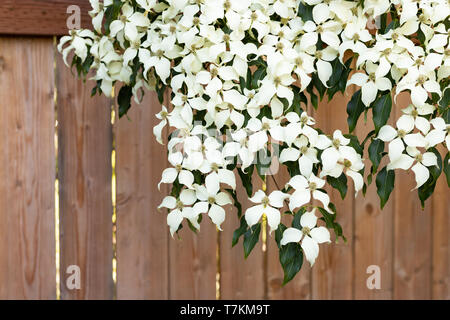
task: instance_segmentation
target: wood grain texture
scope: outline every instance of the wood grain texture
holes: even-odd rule
[[[233,234],[234,230],[238,228],[240,224],[237,215],[237,210],[230,206],[227,210],[227,217],[221,233],[221,298],[226,300],[261,299],[265,299],[264,259],[262,249],[262,244],[261,238],[247,259],[244,258],[243,241],[243,236],[240,240],[233,248],[231,247]],[[242,214],[245,214],[246,209],[254,204],[248,200],[248,196],[241,182],[240,178],[236,173],[237,191],[237,197],[242,206]],[[253,193],[257,191],[261,186],[261,180],[256,173],[253,176],[254,185],[253,186]]]
[[[330,245],[325,244],[320,246],[320,252],[312,271],[312,299],[352,299],[353,295],[353,227],[354,191],[352,178],[348,177],[348,190],[344,201],[341,197],[338,191],[328,186],[326,188],[331,202],[336,205],[337,213],[337,222],[341,224],[344,234],[347,239],[347,243],[344,243],[340,238],[338,243],[332,241]],[[317,128],[321,128],[325,133],[332,136],[334,131],[340,129],[344,135],[348,131],[348,127],[346,119],[346,111],[347,104],[354,92],[354,88],[349,88],[345,94],[337,93],[330,102],[325,97],[314,114]],[[331,230],[333,240],[335,238]]]
[[[64,35],[68,33],[67,20],[72,13],[67,13],[68,6],[76,5],[80,8],[81,28],[87,28],[91,26],[91,18],[87,12],[92,9],[88,0],[2,0],[0,3],[0,34],[27,35]]]
[[[432,206],[433,210],[432,215],[433,224],[432,239],[433,246],[432,249],[432,298],[437,299],[450,300],[450,217],[449,194],[449,189],[444,174],[442,174],[437,183],[436,189],[432,197]],[[442,149],[441,155],[445,154]]]
[[[365,196],[360,193],[355,200],[354,244],[354,298],[374,300],[379,299],[392,299],[393,293],[393,253],[394,205],[396,200],[393,194],[383,209],[380,209],[380,201],[378,195],[375,180],[377,175],[375,175],[371,184],[369,185]],[[367,268],[372,265],[379,266],[381,275],[381,289],[369,289],[367,285],[367,279],[372,273],[367,274]],[[367,113],[367,124],[361,119],[356,128],[356,133],[360,139],[364,139],[369,132],[374,129],[371,112]],[[365,163],[365,182],[371,169],[372,164],[368,157],[368,147],[371,141],[367,141],[364,152],[366,156]],[[378,171],[387,165],[387,156],[385,156],[380,165]],[[391,124],[395,123],[395,115],[392,115],[390,122]]]
[[[204,217],[201,226],[201,230],[195,235],[184,222],[184,228],[179,232],[180,239],[176,238],[170,239],[169,243],[170,257],[170,264],[169,275],[170,279],[169,298],[174,300],[189,299],[205,299],[212,300],[216,298],[216,231],[215,227],[206,215]]]
[[[160,104],[154,92],[147,92],[142,103],[138,105],[134,104],[128,115],[129,119],[125,117],[116,121],[115,128],[117,165],[116,169],[117,181],[117,252],[118,264],[117,299],[165,299],[169,298],[168,277],[168,239],[169,235],[166,220],[167,213],[163,210],[158,212],[157,208],[168,191],[167,185],[161,184],[161,192],[156,188],[162,172],[168,165],[165,148],[157,142],[153,134],[153,126],[159,122],[155,114],[161,110]]]
[[[394,219],[394,260],[393,299],[430,299],[432,291],[431,266],[432,256],[432,212],[431,210],[432,202],[430,198],[425,204],[425,210],[422,210],[419,199],[417,194],[417,190],[413,190],[416,185],[413,171],[396,170],[395,187],[393,194],[395,198],[394,205],[395,210]],[[395,118],[399,118],[401,114],[401,110],[410,104],[410,97],[406,94],[401,94],[397,98],[393,111]]]
[[[55,169],[53,79],[53,47],[51,39],[0,38],[0,102],[3,110],[0,114],[0,144],[2,165],[0,167],[0,299],[52,299],[56,298],[54,187]]]
[[[57,98],[58,118],[58,174],[60,190],[61,292],[61,299],[111,299],[113,295],[112,266],[112,198],[111,187],[112,167],[111,162],[112,140],[111,113],[111,100],[103,96],[91,97],[90,92],[95,83],[91,81],[84,83],[76,78],[64,64],[60,55],[57,55],[57,82],[58,94]],[[80,267],[81,273],[81,290],[69,290],[66,285],[66,270],[69,265],[76,265]]]

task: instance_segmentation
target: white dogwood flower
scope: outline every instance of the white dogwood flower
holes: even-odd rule
[[[199,229],[198,219],[198,215],[194,209],[191,205],[195,203],[197,199],[194,190],[186,189],[181,191],[180,196],[177,200],[174,196],[166,196],[163,200],[158,209],[163,208],[163,207],[171,210],[167,217],[167,223],[170,229],[172,237],[178,229],[184,218],[188,219],[192,224],[195,228]]]
[[[300,243],[306,258],[312,267],[319,253],[319,244],[324,243],[330,243],[330,233],[324,226],[317,226],[317,217],[315,214],[315,207],[312,211],[303,213],[300,219],[301,230],[294,228],[287,228],[284,232],[280,244],[283,246],[289,243]]]
[[[245,218],[249,228],[256,224],[260,220],[263,215],[266,215],[268,224],[271,232],[277,229],[280,223],[281,218],[279,209],[283,207],[283,201],[290,196],[280,191],[273,191],[268,197],[265,192],[259,189],[249,200],[257,205],[251,207],[246,210],[245,214]]]
[[[135,12],[132,7],[128,4],[124,4],[122,7],[122,14],[119,20],[115,20],[111,22],[110,29],[110,36],[115,37],[119,32],[123,32],[126,39],[134,43],[139,37],[138,27],[144,28],[149,26],[150,22],[148,18],[143,14],[139,12]]]
[[[183,156],[181,152],[177,152],[169,154],[168,159],[173,168],[168,168],[164,170],[162,174],[162,178],[158,185],[159,190],[161,183],[172,183],[178,178],[178,182],[184,185],[189,188],[191,187],[194,181],[194,177],[191,171],[183,169]]]
[[[369,61],[366,64],[366,69],[367,74],[363,73],[355,73],[347,83],[347,86],[354,84],[358,85],[361,89],[362,94],[360,99],[363,101],[364,105],[369,106],[376,99],[377,91],[382,91],[391,90],[392,85],[389,79],[384,76],[389,72],[389,68],[383,68]]]
[[[292,186],[295,190],[293,194],[289,198],[289,209],[292,211],[310,202],[311,201],[311,197],[322,202],[325,209],[331,213],[333,212],[329,208],[329,204],[330,200],[328,195],[324,192],[317,189],[323,188],[325,184],[325,180],[316,177],[313,173],[307,178],[301,175],[297,175],[291,178],[287,185]]]
[[[208,215],[219,230],[222,230],[220,225],[224,222],[226,214],[222,206],[233,203],[232,202],[229,195],[224,192],[220,192],[219,178],[216,173],[211,173],[206,177],[205,181],[205,185],[199,185],[195,186],[197,199],[201,201],[196,204],[194,208],[195,213],[204,213],[208,212]]]

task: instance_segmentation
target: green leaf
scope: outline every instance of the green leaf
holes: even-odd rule
[[[234,247],[238,242],[241,236],[244,235],[248,228],[248,226],[246,222],[245,217],[241,217],[240,221],[240,225],[233,233],[232,243],[232,247]]]
[[[125,115],[126,115],[131,106],[132,91],[132,87],[128,86],[123,86],[120,90],[118,96],[119,114],[119,118],[120,118]]]
[[[348,116],[347,121],[350,133],[353,132],[357,124],[358,120],[360,116],[364,111],[365,110],[365,106],[362,101],[361,98],[362,94],[361,89],[356,92],[353,95],[350,101],[347,106],[347,112]]]
[[[276,230],[275,231],[275,240],[279,249],[281,248],[281,247],[280,243],[283,235],[283,233],[287,228],[284,224],[280,223],[280,224]]]
[[[301,17],[304,22],[308,21],[313,20],[312,12],[313,6],[308,5],[300,1],[298,11],[298,16]]]
[[[117,20],[120,10],[122,6],[122,1],[120,0],[114,0],[113,4],[107,7],[105,11],[105,34],[108,35],[110,31],[110,25],[112,21]]]
[[[310,86],[307,87],[307,92],[308,92],[310,96],[310,100],[313,107],[317,110],[318,106],[318,97],[313,91],[313,89],[314,87],[310,85]]]
[[[261,223],[258,223],[247,230],[244,235],[244,239],[243,243],[244,249],[244,254],[245,258],[247,258],[253,249],[257,242],[258,242],[261,229]]]
[[[262,67],[260,67],[254,72],[251,83],[252,84],[252,88],[257,88],[259,80],[263,79],[266,75],[266,69]]]
[[[340,61],[338,57],[336,59],[331,62],[332,70],[332,74],[327,82],[327,83],[329,87],[333,87],[337,86],[341,78],[342,73],[345,67]]]
[[[332,176],[327,176],[327,181],[334,189],[338,190],[340,194],[342,199],[344,199],[346,195],[348,187],[347,186],[347,178],[345,174],[343,172],[338,178],[330,177]]]
[[[441,173],[443,168],[442,163],[442,158],[436,148],[433,147],[428,149],[429,152],[433,152],[437,158],[437,166],[432,166],[428,168],[430,175],[428,179],[422,186],[418,188],[418,195],[421,202],[422,209],[425,205],[425,201],[433,194],[437,181]]]
[[[284,285],[294,278],[295,275],[300,271],[303,261],[303,253],[299,244],[297,243],[289,243],[286,245],[281,247],[279,254],[279,259],[282,266],[284,272],[284,276],[283,285]]]
[[[242,168],[238,168],[238,175],[240,176],[242,183],[246,190],[248,196],[251,197],[253,194],[252,181],[252,177],[254,166],[255,165],[252,165],[245,169],[248,171],[245,173],[240,169]]]
[[[314,72],[312,75],[312,82],[317,90],[317,91],[319,94],[320,100],[322,100],[324,96],[327,89],[323,84],[321,80],[319,78]]]
[[[391,94],[388,92],[380,97],[376,100],[375,100],[372,111],[373,113],[373,121],[375,126],[375,130],[378,134],[378,132],[382,126],[384,126],[387,122],[389,118],[391,112],[392,106]]]
[[[439,109],[441,113],[445,113],[444,112],[449,109],[450,101],[450,86],[448,89],[447,87],[443,93],[441,100],[439,102]]]
[[[384,167],[377,175],[376,180],[377,192],[379,196],[381,209],[383,209],[383,208],[388,200],[391,193],[394,187],[395,179],[395,174],[394,170],[387,170],[387,167]]]
[[[227,188],[225,191],[230,194],[234,202],[234,206],[236,207],[237,211],[238,218],[241,218],[242,214],[242,206],[237,197],[237,195],[235,191]]]
[[[349,134],[346,134],[343,136],[351,140],[350,141],[349,146],[350,146],[358,153],[362,156],[363,156],[364,150],[363,146],[359,141],[357,136]]]
[[[442,113],[442,117],[446,123],[446,124],[450,124],[450,108],[449,108]]]
[[[369,154],[369,158],[371,161],[373,165],[372,170],[373,173],[377,171],[379,165],[381,160],[383,157],[384,147],[384,143],[382,140],[378,139],[374,139],[369,146],[368,150]]]
[[[301,216],[306,212],[306,208],[304,207],[302,207],[294,214],[294,218],[292,222],[292,227],[299,229],[302,229],[302,227],[300,223]]]
[[[338,238],[338,237],[342,237],[343,240],[346,241],[346,239],[343,235],[343,230],[341,225],[335,221],[336,217],[336,213],[332,214],[327,211],[323,208],[322,207],[318,207],[319,212],[323,215],[322,216],[321,220],[325,221],[327,229],[331,229],[334,231],[336,238],[336,242]],[[329,208],[333,207],[335,213],[335,211],[336,211],[333,204],[331,202],[329,206]]]
[[[389,30],[397,28],[399,25],[399,21],[398,19],[394,19],[388,26],[389,27],[387,27],[385,32],[387,33]]]
[[[445,156],[443,166],[444,173],[445,173],[448,186],[450,187],[450,163],[449,165],[450,157],[450,152]]]

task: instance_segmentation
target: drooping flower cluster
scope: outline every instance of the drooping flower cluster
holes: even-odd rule
[[[383,154],[384,142],[389,142],[389,163],[382,176],[389,177],[394,169],[411,169],[415,173],[419,192],[432,186],[436,179],[436,170],[448,167],[448,155],[442,164],[435,147],[443,142],[449,148],[449,77],[450,73],[449,22],[450,8],[447,0],[373,0],[367,1],[323,0],[90,0],[93,8],[91,13],[94,30],[73,30],[70,35],[62,38],[59,47],[65,60],[73,53],[72,63],[81,75],[95,70],[96,90],[110,97],[116,83],[122,83],[118,96],[120,116],[129,110],[132,96],[139,103],[144,89],[156,90],[160,101],[164,100],[166,89],[170,88],[170,103],[156,113],[161,122],[153,129],[156,139],[163,144],[165,128],[169,126],[168,157],[171,166],[162,173],[161,183],[173,184],[171,195],[166,197],[160,207],[169,209],[167,220],[172,235],[178,231],[184,221],[194,230],[199,229],[202,215],[206,213],[219,230],[227,215],[223,206],[237,202],[235,172],[241,178],[251,202],[257,204],[246,210],[237,233],[244,238],[266,220],[271,231],[278,230],[276,238],[282,255],[289,248],[304,255],[312,265],[318,254],[318,244],[330,241],[329,227],[340,237],[343,233],[335,219],[335,210],[324,188],[327,183],[345,196],[348,176],[353,180],[355,193],[365,188],[363,155],[364,143],[370,139],[369,157],[373,164],[371,175],[375,174]],[[372,108],[375,129],[361,144],[356,136],[340,132],[326,133],[314,127],[316,121],[307,113],[306,105],[317,107],[317,100],[327,94],[330,99],[351,84],[361,87],[347,107],[351,132],[362,113]],[[265,190],[252,191],[252,174],[255,169],[261,178],[277,174],[271,169],[276,161],[286,166],[291,176],[282,189],[266,194]],[[395,128],[387,124],[392,107],[391,90],[395,96],[404,91],[410,92],[412,104],[404,107]],[[281,223],[281,208],[286,207],[293,218],[300,217],[300,223],[288,229]],[[327,227],[317,227],[316,204]],[[351,68],[358,70],[350,77]],[[287,274],[285,280],[289,280],[294,276]]]

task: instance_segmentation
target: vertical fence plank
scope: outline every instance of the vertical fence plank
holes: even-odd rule
[[[243,240],[243,236],[235,247],[231,248],[233,234],[234,230],[238,228],[240,223],[237,214],[236,209],[228,209],[226,218],[221,235],[221,298],[226,300],[251,299],[264,299],[264,274],[263,255],[261,242],[261,238],[247,259],[244,259]],[[239,177],[237,175],[237,197],[242,206],[242,214],[245,214],[246,209],[254,204],[248,200],[248,196]],[[253,193],[257,191],[261,186],[260,179],[255,173],[253,176]]]
[[[330,197],[330,201],[336,205],[337,213],[337,221],[341,224],[344,234],[348,240],[346,244],[340,238],[338,243],[333,242],[330,244],[321,245],[319,256],[312,270],[312,289],[313,299],[351,299],[353,294],[353,252],[352,248],[353,244],[353,218],[354,190],[352,178],[348,178],[348,190],[345,200],[342,199],[338,191],[332,188],[327,186],[327,191]],[[353,88],[349,88],[345,95],[337,93],[329,103],[326,96],[314,113],[318,129],[319,128],[323,129],[327,135],[332,135],[335,130],[340,129],[344,135],[348,131],[348,127],[346,119],[346,106],[354,91]]]
[[[109,299],[113,297],[112,265],[112,215],[111,182],[112,169],[111,162],[112,138],[111,115],[111,100],[102,96],[91,97],[91,90],[95,83],[91,81],[84,83],[76,78],[64,64],[60,55],[57,54],[57,81],[58,143],[58,174],[60,190],[61,270],[61,299]],[[66,269],[73,264],[80,268],[81,286],[80,290],[70,290],[66,285]]]
[[[395,196],[394,237],[394,253],[395,259],[394,288],[393,299],[430,299],[432,290],[431,281],[432,242],[431,239],[432,230],[431,209],[432,200],[430,198],[425,204],[425,210],[421,209],[420,201],[417,194],[417,190],[413,190],[416,185],[413,171],[396,170],[395,187],[392,195]],[[401,116],[401,110],[410,104],[410,98],[408,94],[402,94],[397,97],[395,108],[395,119]]]
[[[437,183],[436,189],[432,197],[433,205],[432,204],[433,211],[432,215],[433,223],[432,238],[433,236],[433,249],[432,253],[433,257],[432,264],[432,299],[442,299],[446,300],[450,299],[450,207],[448,202],[449,190],[444,174],[442,174]],[[446,153],[441,152],[441,156]]]
[[[392,299],[393,282],[392,268],[393,270],[393,244],[394,206],[395,198],[393,194],[383,209],[380,209],[380,203],[375,182],[376,174],[371,184],[368,188],[365,197],[360,192],[355,201],[355,220],[354,243],[355,267],[354,281],[355,299]],[[367,268],[372,265],[380,267],[381,285],[381,289],[369,289],[367,285],[367,279],[373,273],[367,274]],[[363,124],[361,119],[356,129],[358,137],[363,139],[373,128],[371,113],[370,111],[367,116],[367,125]],[[365,181],[367,181],[367,176],[371,169],[372,164],[368,157],[368,149],[370,141],[366,143],[364,153],[366,155],[365,164]],[[387,163],[387,155],[380,165],[378,170],[381,170]],[[390,122],[395,124],[395,115],[393,112]]]
[[[0,166],[0,299],[54,299],[56,295],[55,258],[54,189],[55,167],[54,132],[53,71],[53,47],[51,39],[0,38],[0,99],[3,110],[0,116],[0,143],[2,166]]]
[[[143,102],[139,105],[133,104],[128,116],[117,121],[115,127],[117,164],[116,168],[117,184],[117,256],[118,262],[117,273],[117,299],[168,299],[168,230],[166,224],[166,211],[158,212],[157,208],[164,196],[168,194],[167,185],[162,184],[160,192],[157,187],[162,171],[167,167],[166,146],[159,145],[153,134],[153,126],[159,122],[155,116],[161,109],[155,92],[146,92]]]
[[[181,299],[215,299],[216,295],[216,231],[215,227],[206,215],[201,224],[201,230],[195,235],[185,223],[179,234],[181,239],[169,239],[170,257],[170,267],[169,271],[170,281],[170,299],[180,300]]]

